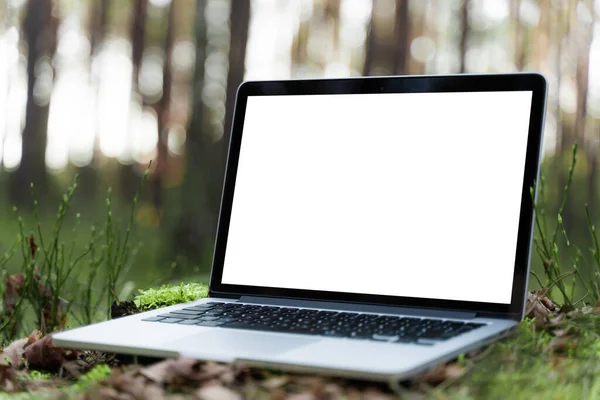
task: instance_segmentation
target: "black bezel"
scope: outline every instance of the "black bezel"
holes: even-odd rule
[[[530,195],[530,189],[538,179],[547,87],[546,80],[542,75],[533,73],[431,76],[381,77],[250,82],[243,83],[238,89],[219,218],[210,284],[211,296],[238,297],[242,295],[360,303],[365,304],[456,310],[484,313],[518,319],[522,317],[528,275],[533,232],[534,210]],[[247,100],[248,96],[375,93],[465,92],[479,92],[484,91],[532,91],[532,100],[523,185],[511,304],[502,304],[361,294],[223,284],[221,280],[235,184]]]

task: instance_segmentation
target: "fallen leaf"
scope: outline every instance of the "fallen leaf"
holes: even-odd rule
[[[0,352],[0,389],[7,392],[11,392],[16,390],[18,386],[17,376],[16,372],[22,362],[22,356],[29,341],[27,337],[13,342]]]
[[[52,343],[52,337],[48,335],[37,341],[29,345],[25,350],[24,354],[27,364],[30,369],[40,370],[52,372],[58,372],[63,364],[63,361],[76,359],[79,353],[78,351],[59,347],[55,347]]]
[[[544,350],[544,352],[552,353],[553,352],[558,352],[564,350],[568,348],[574,348],[576,345],[576,338],[572,336],[561,336],[563,337],[558,337],[552,340],[547,346]]]
[[[310,393],[298,393],[288,396],[286,400],[316,400],[316,398]]]
[[[43,333],[40,331],[36,329],[28,336],[28,338],[30,342],[29,344],[33,343],[39,340],[43,337]]]
[[[177,384],[185,382],[205,383],[214,379],[218,379],[224,383],[229,383],[233,381],[233,371],[231,367],[226,365],[209,362],[204,362],[189,358],[182,357],[175,359],[168,359],[140,370],[140,374],[152,381],[161,384]]]
[[[201,388],[196,391],[196,398],[203,400],[241,400],[242,396],[230,389],[223,386],[217,385],[212,385]]]
[[[384,394],[380,391],[376,389],[372,388],[370,388],[365,391],[361,397],[361,399],[368,400],[389,400],[390,396]]]
[[[466,372],[466,368],[457,363],[450,363],[452,364],[442,365],[435,367],[429,371],[417,378],[416,379],[417,382],[425,382],[431,384],[438,384],[449,378],[456,378],[461,376]]]
[[[553,332],[556,337],[562,337],[568,334],[570,330],[571,329],[557,329],[553,331]]]
[[[18,369],[21,364],[22,357],[25,351],[26,346],[29,344],[29,338],[27,337],[14,341],[0,352],[0,366],[5,365],[9,366],[13,368]]]
[[[261,387],[262,386],[269,389],[273,389],[282,387],[287,384],[289,380],[288,376],[280,376],[276,377],[268,378],[268,379],[261,382]]]
[[[561,326],[565,324],[565,322],[564,318],[565,314],[559,314],[557,317],[551,318],[548,321],[548,325],[552,327],[556,327]]]

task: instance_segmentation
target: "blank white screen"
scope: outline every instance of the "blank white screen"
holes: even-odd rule
[[[230,284],[498,303],[510,303],[532,92],[426,93],[277,96],[252,96],[248,98],[222,278],[223,283]]]

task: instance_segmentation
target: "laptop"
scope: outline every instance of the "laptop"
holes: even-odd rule
[[[509,333],[523,317],[532,244],[534,212],[529,188],[535,187],[539,169],[547,84],[540,74],[523,73],[496,75],[417,76],[246,82],[238,88],[217,231],[208,298],[53,334],[55,345],[156,357],[181,356],[302,372],[319,373],[371,380],[405,379],[467,351],[485,345]]]

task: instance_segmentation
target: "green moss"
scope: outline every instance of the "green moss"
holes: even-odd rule
[[[52,375],[48,373],[44,373],[37,371],[34,370],[25,375],[21,375],[20,374],[19,379],[26,380],[40,380],[49,379],[53,376]]]
[[[100,364],[95,366],[89,371],[85,374],[79,377],[78,381],[73,385],[72,385],[70,389],[77,392],[81,391],[86,389],[97,382],[108,378],[111,374],[111,369],[108,365],[104,364]]]
[[[178,286],[163,286],[157,289],[140,290],[134,301],[139,308],[144,311],[177,304],[188,302],[201,298],[204,298],[208,296],[208,286],[203,284],[195,283],[183,284],[183,283]]]

